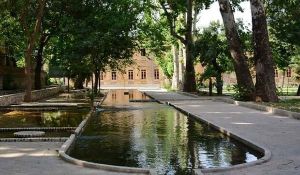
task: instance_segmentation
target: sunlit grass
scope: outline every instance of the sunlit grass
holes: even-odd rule
[[[280,102],[276,103],[262,103],[265,105],[273,107],[282,109],[295,112],[300,112],[300,99],[288,99],[286,100],[281,100]]]

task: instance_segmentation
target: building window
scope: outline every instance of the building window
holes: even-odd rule
[[[117,75],[116,71],[112,71],[112,80],[116,80],[117,79]]]
[[[100,75],[100,80],[103,80],[104,78],[103,72],[101,70]]]
[[[278,69],[275,69],[275,77],[278,77]]]
[[[289,77],[291,77],[291,68],[288,68],[286,72],[286,76]]]
[[[146,70],[141,70],[141,79],[146,79]]]
[[[133,70],[129,70],[128,73],[128,78],[129,80],[133,80]]]
[[[154,79],[158,80],[159,78],[159,69],[154,69]]]

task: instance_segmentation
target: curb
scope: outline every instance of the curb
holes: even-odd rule
[[[28,128],[0,128],[0,132],[15,131],[59,131],[64,130],[62,131],[67,130],[74,130],[77,128],[75,127],[30,127]]]
[[[296,112],[293,112],[281,109],[276,108],[263,105],[252,103],[248,102],[236,101],[232,99],[217,98],[213,101],[219,101],[228,103],[237,105],[238,106],[246,107],[249,108],[257,110],[264,111],[269,112],[267,113],[283,116],[287,116],[287,117],[295,119],[300,120],[300,113]]]
[[[42,137],[43,138],[2,138],[1,137],[0,142],[65,142],[65,141],[69,139],[67,137],[53,138],[48,138],[50,137],[46,138]]]
[[[203,123],[204,123],[210,126],[224,134],[242,143],[263,154],[265,155],[261,158],[255,161],[241,164],[235,165],[228,167],[215,168],[201,169],[196,169],[192,170],[194,171],[193,173],[197,175],[201,175],[201,173],[202,173],[222,172],[227,171],[239,169],[250,167],[257,165],[259,165],[268,161],[271,159],[271,151],[268,149],[248,139],[247,140],[239,136],[233,132],[226,129],[218,126],[206,120],[205,120],[198,116],[194,114],[188,112],[173,104],[169,102],[165,103],[173,107],[179,111],[185,114],[189,117],[192,117]]]

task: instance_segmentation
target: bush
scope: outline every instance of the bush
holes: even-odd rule
[[[252,99],[252,97],[248,95],[251,93],[248,91],[247,92],[247,88],[240,86],[236,84],[237,85],[233,85],[231,88],[231,90],[235,91],[234,92],[233,96],[232,94],[233,99],[240,101],[251,101]]]

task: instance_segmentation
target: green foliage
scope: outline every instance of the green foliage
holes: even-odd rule
[[[279,69],[284,70],[292,64],[292,59],[295,54],[296,49],[294,45],[291,44],[278,39],[272,34],[271,33],[270,40],[271,47],[272,49],[273,57],[275,61],[276,65]]]
[[[170,34],[168,25],[166,17],[161,14],[160,11],[157,11],[157,7],[148,7],[145,11],[143,15],[143,20],[139,28],[139,41],[142,48],[146,48],[148,57],[155,57],[156,62],[157,62],[168,79],[171,79],[173,75],[173,59],[171,50],[172,44],[177,44]]]
[[[18,20],[12,16],[11,15],[8,9],[6,9],[0,12],[0,50],[3,50],[7,56],[21,63],[24,62],[24,56],[23,56],[25,48],[25,43],[24,34]],[[23,67],[25,65],[21,64],[18,64],[19,67]]]
[[[199,62],[205,67],[205,70],[200,79],[205,80],[211,77],[215,77],[219,74],[221,74],[225,72],[229,72],[233,71],[233,66],[231,62],[231,58],[226,40],[223,29],[222,29],[220,24],[217,22],[213,22],[209,27],[202,29],[202,32],[198,34],[197,39],[196,43],[195,41],[194,53],[197,60]]]
[[[270,25],[270,32],[275,35],[275,37],[284,42],[299,46],[300,44],[300,40],[297,38],[300,38],[300,17],[299,19],[300,13],[299,8],[300,4],[300,0],[273,0],[271,1],[266,1],[265,0],[267,9],[268,21]]]
[[[103,70],[108,67],[115,69],[121,69],[128,64],[132,63],[131,57],[136,46],[136,31],[139,20],[138,16],[141,10],[139,1],[132,0],[114,1],[106,1],[102,2],[94,1],[90,1],[86,3],[82,0],[77,0],[66,6],[65,13],[61,18],[60,24],[61,30],[54,42],[53,51],[54,56],[52,61],[50,63],[50,74],[58,76],[65,76],[75,78],[87,78],[96,70]]]
[[[247,95],[251,92],[248,92],[247,88],[243,87],[240,86],[236,84],[237,85],[234,85],[230,88],[229,89],[235,92],[234,93],[233,96],[232,94],[233,99],[240,101],[250,101],[253,99],[249,99],[249,95]]]
[[[173,60],[172,53],[168,52],[166,52],[163,58],[157,57],[156,59],[157,63],[158,63],[162,70],[165,76],[169,79],[171,79],[173,75],[174,69],[173,64]]]

